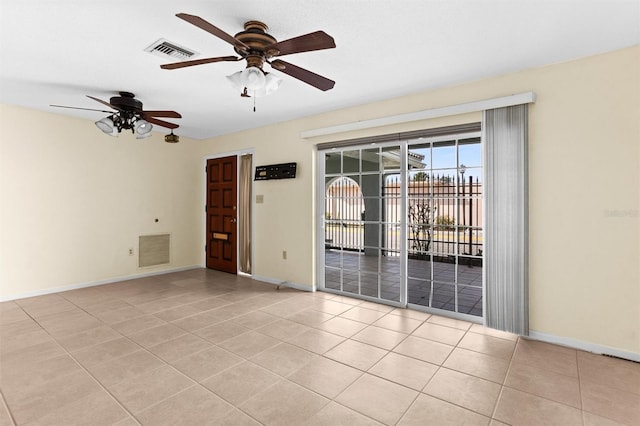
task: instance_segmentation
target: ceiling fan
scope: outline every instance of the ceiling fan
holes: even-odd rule
[[[182,13],[178,13],[177,17],[186,21],[232,45],[238,56],[226,56],[201,59],[161,65],[162,69],[174,69],[217,62],[235,61],[246,60],[247,66],[245,70],[227,77],[234,87],[240,88],[242,96],[263,96],[275,90],[279,84],[279,80],[263,70],[263,66],[266,62],[273,68],[323,91],[331,90],[334,86],[335,82],[327,78],[282,60],[273,58],[296,53],[327,49],[336,47],[334,39],[323,31],[318,31],[279,42],[272,36],[266,32],[268,28],[266,24],[254,20],[244,23],[244,30],[232,36],[198,16]]]
[[[118,96],[114,96],[107,102],[92,96],[87,95],[87,97],[115,110],[103,110],[57,105],[50,105],[54,107],[105,112],[111,115],[95,122],[96,126],[105,133],[116,137],[123,129],[132,131],[138,139],[149,137],[154,124],[159,126],[168,128],[172,130],[179,127],[177,124],[155,118],[157,117],[178,118],[183,117],[179,113],[174,111],[152,110],[143,110],[143,106],[142,102],[136,99],[133,93],[121,91]]]

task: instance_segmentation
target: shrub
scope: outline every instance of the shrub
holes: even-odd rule
[[[436,219],[436,228],[439,229],[445,229],[449,226],[454,226],[455,224],[455,219],[445,215],[446,216],[438,216]]]

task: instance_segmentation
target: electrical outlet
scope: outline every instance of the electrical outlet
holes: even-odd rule
[[[134,254],[134,250],[133,248],[129,248],[128,252],[129,254],[129,256],[133,256]]]
[[[287,252],[283,250],[282,253],[282,259],[285,260],[287,259]]]

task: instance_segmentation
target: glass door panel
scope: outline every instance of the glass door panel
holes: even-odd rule
[[[325,210],[324,231],[325,235],[324,268],[325,288],[372,298],[399,301],[402,280],[400,274],[400,230],[402,221],[400,176],[399,171],[402,165],[402,151],[399,145],[380,148],[352,149],[324,154]],[[391,189],[380,186],[387,176],[395,176]]]
[[[424,158],[422,168],[407,171],[408,198],[407,207],[408,266],[407,283],[408,303],[465,315],[482,316],[482,217],[481,146],[479,137],[435,140],[427,143],[422,140],[408,142],[408,156]]]

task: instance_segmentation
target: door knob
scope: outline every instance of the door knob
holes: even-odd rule
[[[236,223],[236,219],[235,218],[231,218],[233,219],[230,219],[231,224],[232,223]]]

